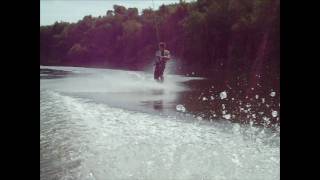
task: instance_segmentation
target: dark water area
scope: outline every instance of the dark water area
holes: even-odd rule
[[[40,69],[40,79],[50,79],[63,78],[69,75],[73,75],[73,73],[68,71],[61,70],[57,70],[49,69],[43,68],[45,69]]]
[[[243,87],[233,87],[227,84],[222,85],[217,83],[211,79],[207,79],[203,80],[196,80],[185,82],[184,83],[193,90],[190,91],[182,92],[178,101],[187,108],[187,110],[192,112],[197,116],[206,119],[226,118],[232,122],[251,123],[268,127],[280,126],[279,110],[280,112],[280,100],[279,93],[273,89],[250,89],[249,94],[247,89]],[[226,98],[220,98],[224,93],[226,94]]]

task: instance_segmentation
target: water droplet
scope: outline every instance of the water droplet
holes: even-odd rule
[[[272,112],[272,116],[275,117],[279,116],[278,115],[278,112],[273,110]]]
[[[222,116],[226,119],[230,119],[231,117],[231,115],[230,114],[226,114]]]
[[[223,99],[227,98],[227,94],[226,91],[224,91],[220,93],[220,98]]]
[[[275,97],[276,93],[277,92],[271,92],[270,95],[271,97]]]
[[[185,112],[186,110],[186,108],[182,105],[180,104],[176,106],[176,110],[178,111]]]

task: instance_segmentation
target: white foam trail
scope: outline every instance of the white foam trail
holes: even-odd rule
[[[50,79],[42,80],[41,84],[41,88],[54,89],[59,91],[68,92],[131,92],[148,91],[156,89],[165,89],[169,92],[177,92],[187,90],[187,88],[177,83],[181,82],[200,78],[184,77],[176,75],[166,75],[165,83],[159,83],[154,81],[152,74],[139,71],[128,71],[116,70],[104,69],[90,68],[68,67],[62,67],[40,66],[40,68],[46,68],[60,70],[70,71],[79,75],[83,74],[86,76],[74,76],[68,77],[61,79]]]
[[[279,179],[279,139],[276,135],[251,126],[247,127],[236,124],[211,123],[205,122],[186,122],[186,120],[128,111],[121,109],[109,107],[103,104],[97,104],[55,93],[49,90],[41,90],[41,97],[41,179],[50,179],[54,177],[58,179],[94,179],[98,180],[109,179],[146,179],[150,180],[173,179],[233,179],[250,180],[257,179],[272,180]]]

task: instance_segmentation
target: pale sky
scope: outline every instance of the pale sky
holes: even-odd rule
[[[125,6],[126,8],[130,7],[134,7],[138,8],[140,14],[142,9],[151,8],[155,7],[157,10],[159,6],[163,4],[167,4],[178,3],[179,0],[123,0],[40,0],[40,25],[50,25],[58,21],[58,22],[62,21],[69,22],[76,22],[82,18],[87,15],[91,15],[94,17],[98,17],[99,15],[104,16],[108,10],[113,10],[113,5],[115,4]],[[185,2],[196,1],[194,0],[185,0]]]

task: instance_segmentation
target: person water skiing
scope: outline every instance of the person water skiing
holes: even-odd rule
[[[170,54],[169,50],[166,50],[165,47],[166,46],[164,42],[160,42],[159,45],[159,49],[156,53],[156,59],[154,73],[154,79],[159,82],[163,82],[164,80],[163,74],[166,64],[167,61],[170,60]]]

